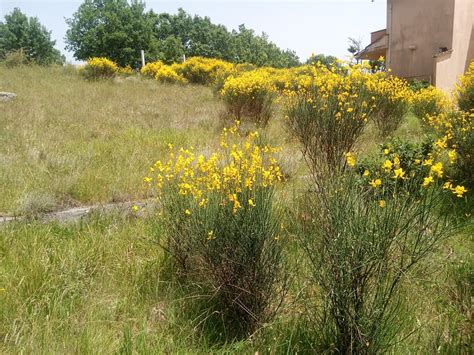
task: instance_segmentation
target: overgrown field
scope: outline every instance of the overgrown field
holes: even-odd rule
[[[328,101],[318,102],[321,92],[308,94],[303,102],[294,101],[290,111],[282,100],[276,100],[267,124],[245,122],[245,110],[235,102],[231,85],[222,85],[221,97],[210,86],[168,84],[136,76],[87,81],[70,68],[23,66],[8,69],[0,65],[0,90],[17,93],[15,101],[0,103],[0,214],[22,214],[31,218],[0,225],[0,353],[323,353],[424,353],[468,354],[472,349],[473,242],[472,191],[455,190],[456,181],[447,181],[441,198],[430,200],[438,191],[434,186],[449,173],[447,156],[438,166],[436,146],[446,145],[446,141],[431,142],[428,148],[393,143],[381,147],[386,141],[376,120],[358,128],[360,135],[338,163],[325,172],[321,156],[327,130],[298,120],[302,115],[320,115]],[[158,196],[163,208],[105,213],[97,212],[74,224],[44,223],[34,218],[42,213],[80,205],[145,199]],[[361,267],[368,272],[359,278],[370,280],[354,290],[362,295],[360,303],[374,305],[374,312],[357,304],[348,311],[361,319],[341,319],[333,308],[358,298],[350,292],[325,298],[327,292],[347,285],[343,273],[356,274]],[[411,111],[402,118],[389,135],[417,145],[432,133]],[[378,313],[390,309],[379,334],[356,334],[358,340],[348,339],[349,349],[333,342],[342,323],[355,323],[354,329],[370,329]],[[364,115],[361,94],[353,94],[341,115]],[[394,292],[389,305],[380,304],[377,295],[386,293]],[[396,235],[388,248],[384,248],[385,232]],[[306,151],[300,145],[319,135],[318,139]],[[381,154],[383,166],[366,157]],[[243,121],[236,124],[226,118],[232,113]],[[378,347],[359,339],[375,339]],[[339,177],[356,175],[355,182]],[[335,269],[330,266],[334,260],[342,261]],[[388,288],[398,277],[404,281]],[[323,172],[333,178],[323,181]],[[384,125],[383,113],[376,117]],[[328,151],[323,162],[333,157]],[[443,225],[445,217],[453,222]],[[433,194],[424,195],[432,187]]]
[[[0,90],[15,92],[18,96],[14,101],[1,104],[0,119],[0,196],[0,214],[15,213],[21,214],[55,210],[71,206],[114,201],[123,201],[146,198],[146,191],[141,189],[146,167],[160,156],[170,142],[187,145],[206,146],[209,136],[218,134],[220,102],[215,99],[210,89],[202,87],[182,87],[165,85],[154,82],[131,79],[116,81],[86,82],[73,72],[69,73],[61,68],[25,67],[13,69],[0,68]]]

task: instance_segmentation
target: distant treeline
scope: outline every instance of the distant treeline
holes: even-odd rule
[[[72,50],[76,59],[85,60],[91,57],[108,57],[122,66],[138,67],[140,60],[140,50],[144,50],[147,61],[160,60],[168,64],[180,61],[183,55],[187,57],[197,56],[222,59],[234,63],[250,63],[258,66],[289,67],[301,64],[294,51],[283,50],[269,40],[265,32],[260,35],[242,25],[236,30],[229,31],[225,26],[212,23],[209,17],[192,16],[180,8],[177,14],[146,12],[144,1],[132,0],[129,4],[128,0],[85,0],[71,19],[65,20],[69,26],[66,36],[67,49]]]

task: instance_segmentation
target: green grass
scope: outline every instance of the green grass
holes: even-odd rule
[[[162,85],[154,81],[134,78],[111,81],[87,82],[78,76],[58,68],[24,67],[9,69],[0,66],[0,91],[16,92],[17,99],[0,105],[0,213],[27,213],[30,205],[38,207],[45,205],[45,209],[59,209],[70,206],[145,198],[146,194],[142,180],[149,166],[160,157],[169,142],[203,147],[209,143],[209,136],[218,135],[221,104],[207,87]]]
[[[309,328],[302,314],[306,306],[309,311],[318,305],[301,303],[301,295],[315,293],[308,286],[308,274],[298,250],[296,236],[290,240],[287,256],[295,277],[283,308],[275,321],[266,325],[253,336],[240,342],[215,344],[211,335],[198,330],[203,315],[194,300],[199,293],[193,286],[177,282],[163,252],[155,241],[164,232],[153,217],[138,218],[132,214],[95,214],[79,223],[67,225],[29,221],[0,225],[0,353],[157,353],[312,353],[312,338],[318,330]],[[8,70],[0,66],[0,91],[13,91],[19,96],[14,101],[0,104],[0,213],[33,213],[79,205],[146,198],[148,194],[142,182],[150,164],[161,157],[169,141],[178,145],[192,145],[205,151],[218,143],[222,105],[210,89],[199,86],[161,85],[153,81],[134,78],[90,83],[61,68],[22,67]],[[391,350],[394,354],[469,353],[471,344],[473,263],[472,254],[474,229],[471,225],[445,243],[436,255],[430,258],[413,273],[404,285],[407,303],[416,311]],[[295,190],[304,190],[306,170],[296,143],[286,132],[279,110],[262,136],[269,142],[283,145],[283,170],[291,178],[279,196],[287,206]],[[422,131],[418,121],[410,115],[396,134],[414,141],[421,139]],[[359,150],[370,154],[379,142],[373,127],[369,126],[358,144]]]

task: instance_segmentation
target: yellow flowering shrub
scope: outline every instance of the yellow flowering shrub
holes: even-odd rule
[[[458,96],[458,105],[460,109],[466,112],[470,112],[470,111],[474,110],[474,61],[472,61],[469,66],[468,70],[464,75],[460,77],[458,85],[456,87],[456,92]]]
[[[474,111],[467,112],[455,110],[450,112],[440,114],[436,116],[427,116],[424,121],[433,128],[438,137],[437,144],[445,149],[449,149],[449,160],[455,162],[456,167],[463,178],[470,182],[474,181],[474,151]]]
[[[210,286],[216,313],[224,320],[227,329],[236,334],[248,334],[273,314],[272,310],[283,270],[281,257],[282,241],[280,224],[273,203],[274,186],[282,179],[279,166],[274,158],[277,148],[257,144],[258,132],[253,132],[244,137],[239,134],[239,123],[222,131],[220,149],[207,155],[197,154],[192,148],[175,150],[171,145],[166,159],[158,161],[151,167],[151,176],[144,179],[157,190],[168,238],[166,250],[172,253],[182,274]],[[189,270],[198,270],[198,275],[191,275]]]
[[[377,199],[389,199],[397,193],[413,193],[418,194],[423,189],[432,187],[450,192],[458,197],[463,197],[467,190],[464,186],[455,183],[449,173],[449,169],[456,163],[456,154],[453,150],[449,150],[445,141],[441,139],[435,141],[427,140],[418,144],[409,143],[396,138],[388,143],[382,144],[378,153],[370,158],[363,158],[356,164],[352,164],[360,177],[362,185],[373,191]],[[350,156],[355,161],[356,157]]]
[[[80,73],[88,79],[94,79],[109,78],[115,76],[119,71],[118,65],[114,62],[106,58],[100,57],[95,57],[89,59],[84,67],[82,67]]]
[[[164,65],[157,69],[157,70],[154,77],[157,81],[164,83],[168,83],[185,84],[188,82],[187,81],[184,77],[179,74],[174,70],[173,66],[168,66]]]
[[[315,69],[318,73],[310,81],[308,86],[296,91],[286,90],[286,113],[288,125],[292,133],[299,139],[303,152],[310,163],[312,172],[318,180],[343,171],[346,166],[345,153],[350,151],[369,120],[374,109],[374,99],[367,88],[367,82],[370,76],[363,69],[355,67],[346,75],[341,75],[334,69],[321,68]]]
[[[221,60],[199,57],[192,57],[177,66],[176,71],[189,81],[191,83],[207,85],[213,84],[219,76],[225,76],[233,70],[233,64]]]
[[[125,67],[120,67],[118,71],[118,74],[120,74],[124,76],[129,76],[134,74],[135,73],[133,69],[129,65]]]
[[[452,103],[448,95],[447,95],[442,91],[433,86],[429,86],[429,87],[421,89],[413,94],[412,108],[413,112],[419,119],[424,120],[427,116],[431,116],[438,115],[443,112],[447,112],[448,110],[452,109]]]
[[[397,129],[408,112],[412,98],[412,92],[407,82],[403,79],[389,75],[383,72],[379,72],[370,76],[370,80],[368,80],[367,85],[373,96],[376,108],[373,119],[379,131],[383,137],[387,137]]]
[[[163,62],[159,61],[154,61],[156,62],[152,62],[148,63],[140,69],[140,73],[145,76],[152,78],[155,78],[156,75],[159,69],[160,69],[165,65]]]
[[[273,111],[273,105],[276,95],[276,88],[272,81],[269,73],[264,68],[243,73],[239,76],[229,76],[224,83],[223,87],[220,91],[220,95],[226,105],[228,113],[234,118],[239,120],[243,119],[247,119],[259,125],[266,125]]]

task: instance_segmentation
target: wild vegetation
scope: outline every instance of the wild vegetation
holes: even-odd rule
[[[225,26],[212,23],[208,17],[192,16],[180,8],[177,14],[156,13],[151,10],[146,12],[144,2],[135,0],[130,3],[126,0],[85,0],[72,17],[66,21],[69,27],[66,36],[67,48],[73,52],[76,59],[84,61],[92,57],[106,57],[123,66],[129,65],[136,68],[140,66],[140,50],[144,50],[147,61],[159,60],[169,64],[181,61],[183,56],[190,57],[197,56],[220,59],[236,63],[251,63],[258,66],[291,67],[299,64],[298,58],[293,51],[281,49],[271,42],[265,32],[260,35],[242,25],[236,30],[229,31]]]
[[[51,32],[46,29],[39,21],[36,17],[28,17],[16,8],[9,14],[5,15],[4,21],[0,21],[0,60],[5,61],[6,65],[12,66],[20,64],[35,63],[44,65],[64,62],[64,58],[55,47],[55,41],[51,39]]]
[[[14,91],[19,97],[2,105],[1,136],[1,212],[28,215],[28,219],[0,226],[0,349],[5,352],[255,352],[432,353],[468,353],[471,347],[472,249],[472,162],[472,112],[456,108],[455,102],[467,102],[473,84],[471,70],[463,77],[452,101],[431,87],[412,93],[407,84],[360,66],[314,64],[291,69],[257,68],[197,57],[182,64],[150,63],[138,74],[105,58],[95,58],[79,71],[72,67],[0,66],[0,89]],[[43,223],[35,218],[44,212],[78,205],[149,198],[159,201],[156,208],[142,210],[136,206],[126,213],[95,213],[76,224]],[[419,109],[392,117],[384,105],[399,104]],[[384,133],[377,119],[390,121]]]

